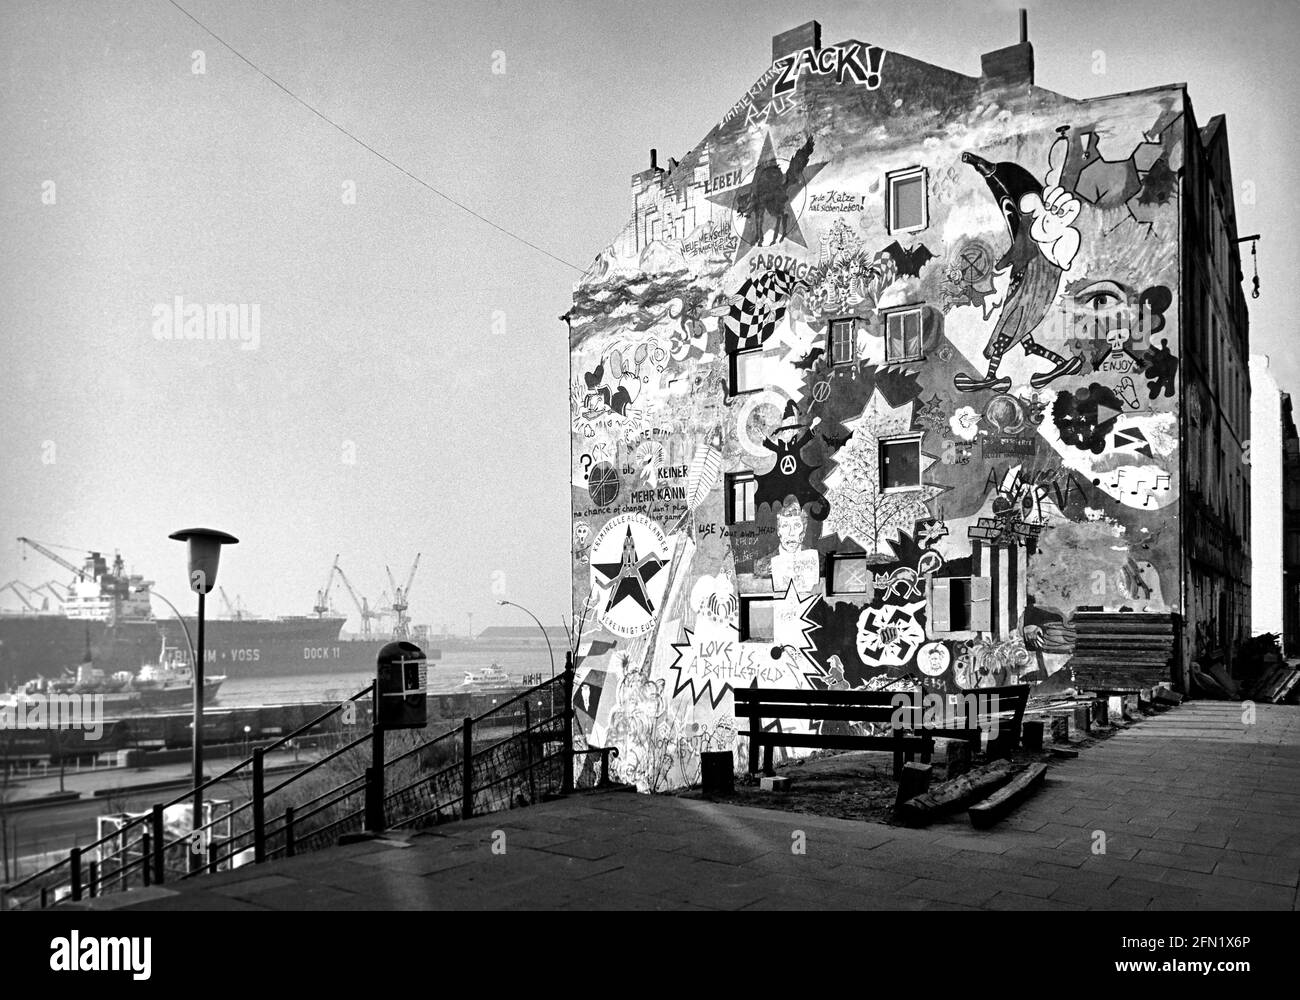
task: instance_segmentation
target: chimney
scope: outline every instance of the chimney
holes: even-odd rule
[[[821,47],[821,27],[819,21],[813,20],[775,36],[772,40],[772,61],[774,62],[786,55],[808,48],[819,51]]]
[[[1019,15],[1020,41],[1014,45],[981,55],[981,79],[986,85],[999,86],[1032,85],[1034,81],[1034,56],[1032,46],[1028,39],[1027,11],[1021,8]]]
[[[650,171],[658,170],[657,161],[657,148],[650,148]]]

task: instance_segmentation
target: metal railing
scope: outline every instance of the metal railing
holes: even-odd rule
[[[375,722],[359,736],[336,722],[328,729],[339,745],[268,788],[266,754],[310,734],[324,731],[333,718],[373,693],[371,685],[285,736],[253,750],[251,756],[144,813],[130,817],[124,825],[37,872],[0,889],[0,909],[25,908],[190,878],[250,863],[260,863],[330,846],[347,834],[422,827],[529,804],[586,787],[609,785],[608,759],[617,749],[588,747],[574,728],[572,658],[563,673],[428,739],[414,737],[411,730],[385,731]],[[248,795],[238,804],[222,799],[229,809],[190,819],[170,840],[165,819],[167,809],[194,801],[196,791],[207,791],[238,778],[249,780]],[[575,780],[575,760],[585,760]]]

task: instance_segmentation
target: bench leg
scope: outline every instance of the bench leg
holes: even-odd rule
[[[922,759],[922,764],[930,764],[932,760],[933,748],[933,739],[928,736],[923,737]]]

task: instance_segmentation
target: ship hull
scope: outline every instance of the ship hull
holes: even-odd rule
[[[0,675],[10,687],[40,676],[54,677],[85,659],[88,644],[93,665],[108,675],[122,670],[134,673],[147,663],[156,663],[162,644],[186,653],[188,644],[184,630],[176,619],[127,621],[115,624],[50,615],[4,615],[0,617]],[[205,671],[231,680],[322,674],[350,674],[374,670],[378,653],[390,638],[354,639],[340,637],[344,618],[295,618],[235,620],[218,619],[205,622]],[[197,640],[197,622],[191,617],[184,622],[191,638]],[[426,648],[429,659],[439,659],[439,650]]]

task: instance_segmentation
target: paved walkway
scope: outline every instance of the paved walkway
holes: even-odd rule
[[[596,793],[444,826],[408,838],[362,843],[207,878],[181,888],[159,887],[84,903],[97,908],[132,904],[151,910],[238,909],[873,909],[1296,909],[1300,866],[1300,708],[1264,705],[1254,725],[1243,725],[1241,704],[1190,703],[1134,726],[1086,750],[1079,759],[1054,764],[1040,793],[991,831],[975,831],[962,814],[925,831],[701,801],[615,792]]]

